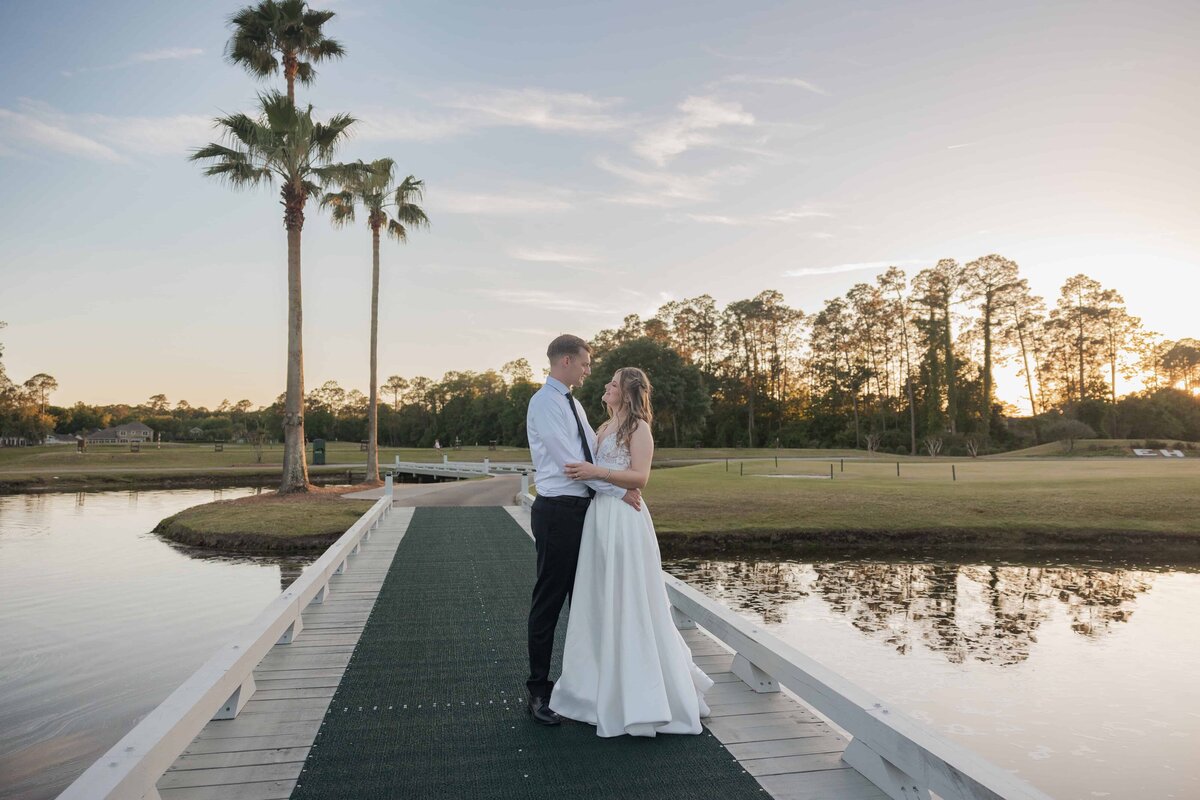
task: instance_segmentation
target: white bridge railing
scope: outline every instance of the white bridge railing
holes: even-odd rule
[[[302,611],[311,603],[321,604],[329,597],[331,576],[346,571],[349,557],[358,553],[361,543],[391,510],[393,496],[391,476],[385,481],[385,495],[380,499],[266,608],[116,744],[58,796],[60,800],[161,800],[155,784],[211,719],[234,719],[255,691],[253,671],[275,644],[290,644],[302,632]]]
[[[449,461],[448,456],[443,456],[443,462],[402,462],[398,455],[394,463],[386,465],[386,469],[398,473],[444,477],[466,478],[505,474],[520,474],[525,475],[533,473],[534,469],[531,464],[525,463],[492,462],[486,458],[481,462],[467,462]]]
[[[853,738],[841,758],[894,800],[931,800],[930,791],[945,800],[1052,800],[1049,796],[964,747],[944,739],[914,719],[897,710],[681,580],[664,572],[663,576],[676,625],[681,629],[699,626],[735,652],[732,671],[757,693],[779,692],[781,685]],[[518,497],[521,507],[530,508],[535,498],[527,491]]]

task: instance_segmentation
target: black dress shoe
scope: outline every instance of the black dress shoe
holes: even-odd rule
[[[527,706],[527,708],[536,723],[546,726],[558,726],[561,722],[561,717],[549,708],[547,698],[539,697],[531,697]]]

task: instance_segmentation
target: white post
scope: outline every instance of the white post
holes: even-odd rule
[[[485,456],[483,463],[483,474],[488,476],[489,472],[490,459]]]
[[[252,672],[241,685],[234,692],[218,712],[214,715],[213,719],[218,720],[234,719],[249,700],[255,691],[256,687]]]
[[[695,629],[697,626],[695,622],[674,606],[670,606],[671,614],[676,628],[681,630],[690,629]]]
[[[324,603],[328,597],[331,591],[329,584],[327,582],[318,592],[310,602],[310,604],[315,604],[319,605]]]
[[[443,458],[443,464],[448,464],[448,455],[444,453]]]
[[[780,691],[778,684],[771,676],[764,672],[751,662],[739,652],[735,657],[730,671],[739,678],[757,693],[776,693]]]
[[[292,643],[299,634],[303,628],[303,623],[301,614],[297,612],[296,618],[278,640],[277,644],[283,645]]]
[[[522,495],[527,495],[530,490],[530,486],[529,477],[527,473],[521,473],[521,486],[520,491]]]
[[[394,500],[394,482],[393,473],[390,472],[386,474],[385,481],[385,496]]]
[[[855,769],[885,793],[893,800],[930,800],[930,794],[927,788],[919,784],[916,780],[865,745],[856,736],[848,745],[842,756],[843,762]]]

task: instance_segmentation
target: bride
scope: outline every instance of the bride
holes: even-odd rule
[[[650,513],[644,503],[640,511],[604,493],[594,498],[586,514],[571,604],[561,676],[554,686],[549,705],[559,715],[596,725],[599,737],[626,735],[654,737],[657,733],[700,734],[700,719],[710,713],[702,695],[714,684],[693,662],[689,648],[674,625],[661,573],[660,554]],[[621,368],[606,386],[603,398],[610,416],[597,433],[596,464],[584,462],[567,464],[567,475],[575,480],[600,479],[627,489],[644,487],[648,481],[654,444],[651,433],[650,383],[644,372],[636,368]]]

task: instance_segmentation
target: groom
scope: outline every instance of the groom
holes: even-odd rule
[[[544,725],[558,725],[562,719],[547,706],[553,686],[549,676],[555,630],[563,603],[572,592],[585,515],[595,492],[611,494],[640,509],[640,491],[623,489],[603,481],[575,481],[565,476],[566,463],[594,460],[596,436],[580,403],[571,394],[591,372],[590,346],[578,336],[565,334],[553,339],[547,350],[551,370],[544,386],[530,398],[527,415],[528,440],[536,475],[537,496],[532,507],[531,526],[536,545],[537,573],[528,620],[528,643],[530,675],[527,681],[530,712],[535,722]]]

